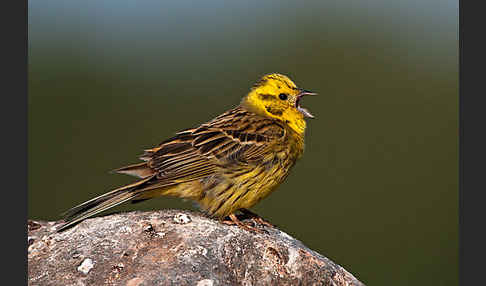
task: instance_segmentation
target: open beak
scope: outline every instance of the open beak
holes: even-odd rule
[[[295,105],[299,112],[301,112],[304,116],[305,117],[311,118],[315,118],[308,110],[300,105],[301,98],[306,95],[313,96],[317,95],[318,94],[307,90],[305,90],[301,89],[299,94],[297,95],[297,99]]]

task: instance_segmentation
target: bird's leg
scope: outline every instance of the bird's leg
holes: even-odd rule
[[[222,223],[229,225],[236,225],[239,227],[248,231],[253,231],[258,233],[262,233],[262,230],[259,229],[255,227],[249,225],[242,222],[237,218],[235,214],[230,214],[229,217],[232,220],[230,221],[226,220],[222,220]]]
[[[262,218],[256,214],[247,209],[240,209],[241,212],[246,215],[250,217],[250,219],[251,219],[257,223],[262,224],[260,225],[265,225],[269,227],[274,228],[275,226],[270,223],[266,221]]]

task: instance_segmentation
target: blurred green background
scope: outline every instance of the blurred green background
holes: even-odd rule
[[[76,1],[29,1],[29,117],[28,216],[33,219],[56,220],[66,209],[116,187],[133,181],[129,176],[108,174],[109,170],[138,161],[139,154],[180,130],[206,121],[236,105],[254,82],[263,74],[277,72],[289,75],[298,86],[318,92],[320,96],[304,100],[304,105],[318,118],[309,122],[304,156],[283,185],[253,210],[288,233],[341,265],[367,285],[458,285],[458,2],[449,0],[379,1],[338,0],[324,1]],[[111,211],[146,210],[168,208],[194,209],[192,204],[169,198],[162,198],[135,205],[123,205]]]

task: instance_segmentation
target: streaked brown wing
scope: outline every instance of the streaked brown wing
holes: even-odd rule
[[[175,184],[202,178],[215,173],[223,166],[233,165],[237,167],[238,165],[257,164],[262,161],[267,153],[271,152],[273,144],[278,144],[280,139],[284,136],[286,130],[275,121],[259,117],[239,108],[235,108],[202,125],[197,128],[181,131],[175,136],[163,142],[157,147],[145,151],[141,159],[146,161],[146,165],[156,176],[158,186]]]

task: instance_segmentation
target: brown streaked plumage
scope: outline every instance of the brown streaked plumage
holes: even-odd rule
[[[315,94],[298,88],[288,77],[278,74],[271,74],[263,77],[255,84],[250,92],[242,101],[240,105],[195,128],[183,130],[151,149],[147,149],[140,158],[144,162],[120,168],[114,172],[135,176],[141,179],[137,182],[117,189],[90,200],[67,211],[64,224],[58,230],[64,229],[75,223],[126,201],[138,201],[165,195],[189,199],[197,202],[202,210],[210,216],[222,219],[228,217],[239,226],[245,227],[234,215],[237,210],[246,211],[271,193],[287,176],[291,168],[304,151],[305,117],[313,117],[308,111],[300,106],[301,96]]]

